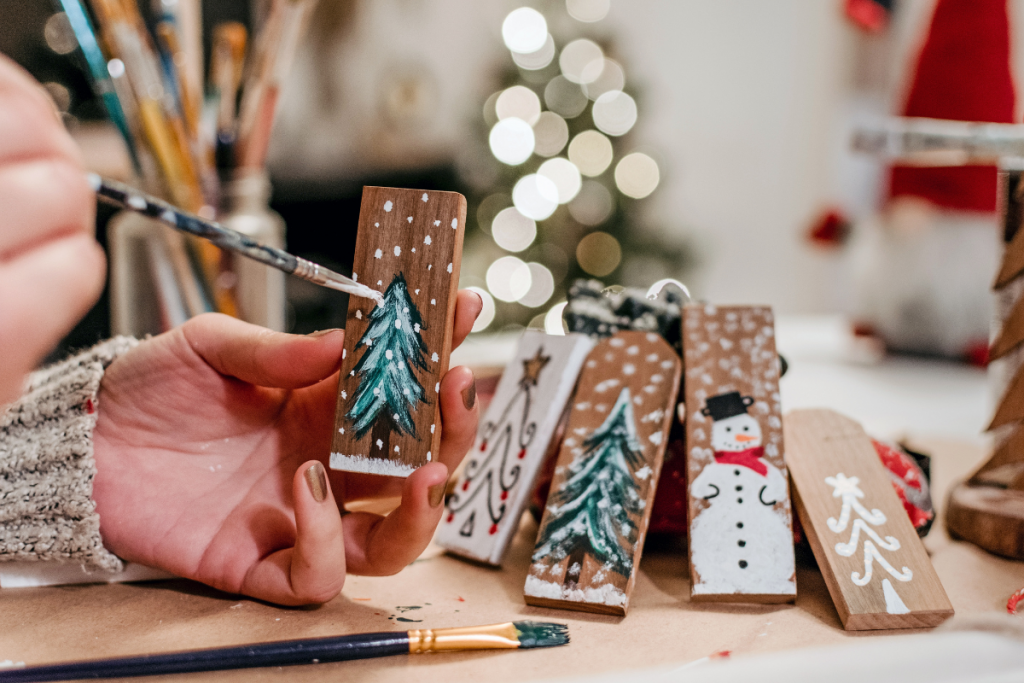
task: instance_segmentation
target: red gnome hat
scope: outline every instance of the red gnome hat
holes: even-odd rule
[[[928,36],[923,46],[903,112],[905,116],[981,122],[1012,123],[1014,108],[1014,92],[1010,66],[1010,41],[1008,13],[1005,0],[937,0]],[[889,189],[890,198],[909,195],[924,198],[941,207],[966,211],[994,212],[996,207],[996,167],[988,165],[923,168],[896,165],[892,168]]]

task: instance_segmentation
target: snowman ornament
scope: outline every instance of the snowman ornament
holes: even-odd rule
[[[712,419],[711,441],[715,461],[705,467],[691,485],[691,496],[708,501],[707,507],[700,511],[691,526],[691,564],[702,581],[695,583],[694,594],[795,594],[795,564],[792,535],[785,510],[776,510],[776,502],[787,498],[787,482],[779,469],[763,459],[762,431],[759,422],[746,411],[754,399],[734,391],[708,398],[701,414]]]

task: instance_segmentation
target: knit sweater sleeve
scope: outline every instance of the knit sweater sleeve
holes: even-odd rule
[[[31,375],[25,392],[20,399],[0,414],[0,561],[42,560],[84,564],[96,569],[115,571],[123,569],[123,562],[104,547],[100,535],[99,517],[91,496],[96,473],[92,437],[97,418],[97,396],[105,369],[118,357],[138,344],[134,339],[119,337],[102,343],[87,351]]]

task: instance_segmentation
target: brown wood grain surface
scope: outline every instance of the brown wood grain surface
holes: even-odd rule
[[[794,600],[796,593],[791,507],[785,458],[779,387],[779,364],[774,341],[774,315],[767,306],[719,306],[696,304],[685,306],[682,320],[687,444],[689,551],[692,600],[703,601],[776,603]]]
[[[796,410],[785,415],[787,454],[797,512],[845,629],[856,630],[915,628],[936,626],[953,615],[953,608],[922,543],[911,523],[868,436],[857,422],[828,409]]]
[[[386,295],[380,307],[371,300],[350,296],[331,458],[331,468],[404,477],[439,454],[440,432],[439,382],[448,369],[465,224],[466,199],[458,193],[376,187],[366,187],[363,191],[352,277]]]
[[[538,537],[524,593],[527,604],[619,615],[625,614],[634,583],[672,420],[682,365],[674,349],[658,334],[627,331],[601,341],[590,353],[581,372]]]

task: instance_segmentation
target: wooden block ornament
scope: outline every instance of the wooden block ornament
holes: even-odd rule
[[[375,187],[365,187],[362,198],[352,277],[384,293],[380,305],[363,298],[350,297],[330,465],[332,469],[404,477],[437,456],[441,439],[438,391],[449,362],[466,212],[466,199],[457,193]]]
[[[923,545],[891,484],[890,475],[881,462],[870,439],[858,423],[828,409],[790,411],[785,418],[785,438],[797,512],[845,629],[858,630],[932,627],[953,615],[953,609]]]
[[[447,512],[435,541],[450,552],[494,565],[499,565],[517,529],[537,476],[566,405],[571,396],[582,365],[594,342],[586,335],[572,334],[555,336],[528,330],[520,339],[514,359],[508,364],[496,389],[454,493],[448,497]]]
[[[610,614],[624,615],[627,609],[645,536],[674,410],[681,371],[680,358],[658,333],[627,331],[598,342],[584,363],[569,417],[524,591],[527,604]]]
[[[773,315],[769,307],[687,305],[683,314],[683,355],[685,366],[686,445],[688,482],[689,556],[691,575],[691,598],[696,601],[788,602],[796,597],[795,561],[788,479],[783,450],[778,359],[774,344]]]

